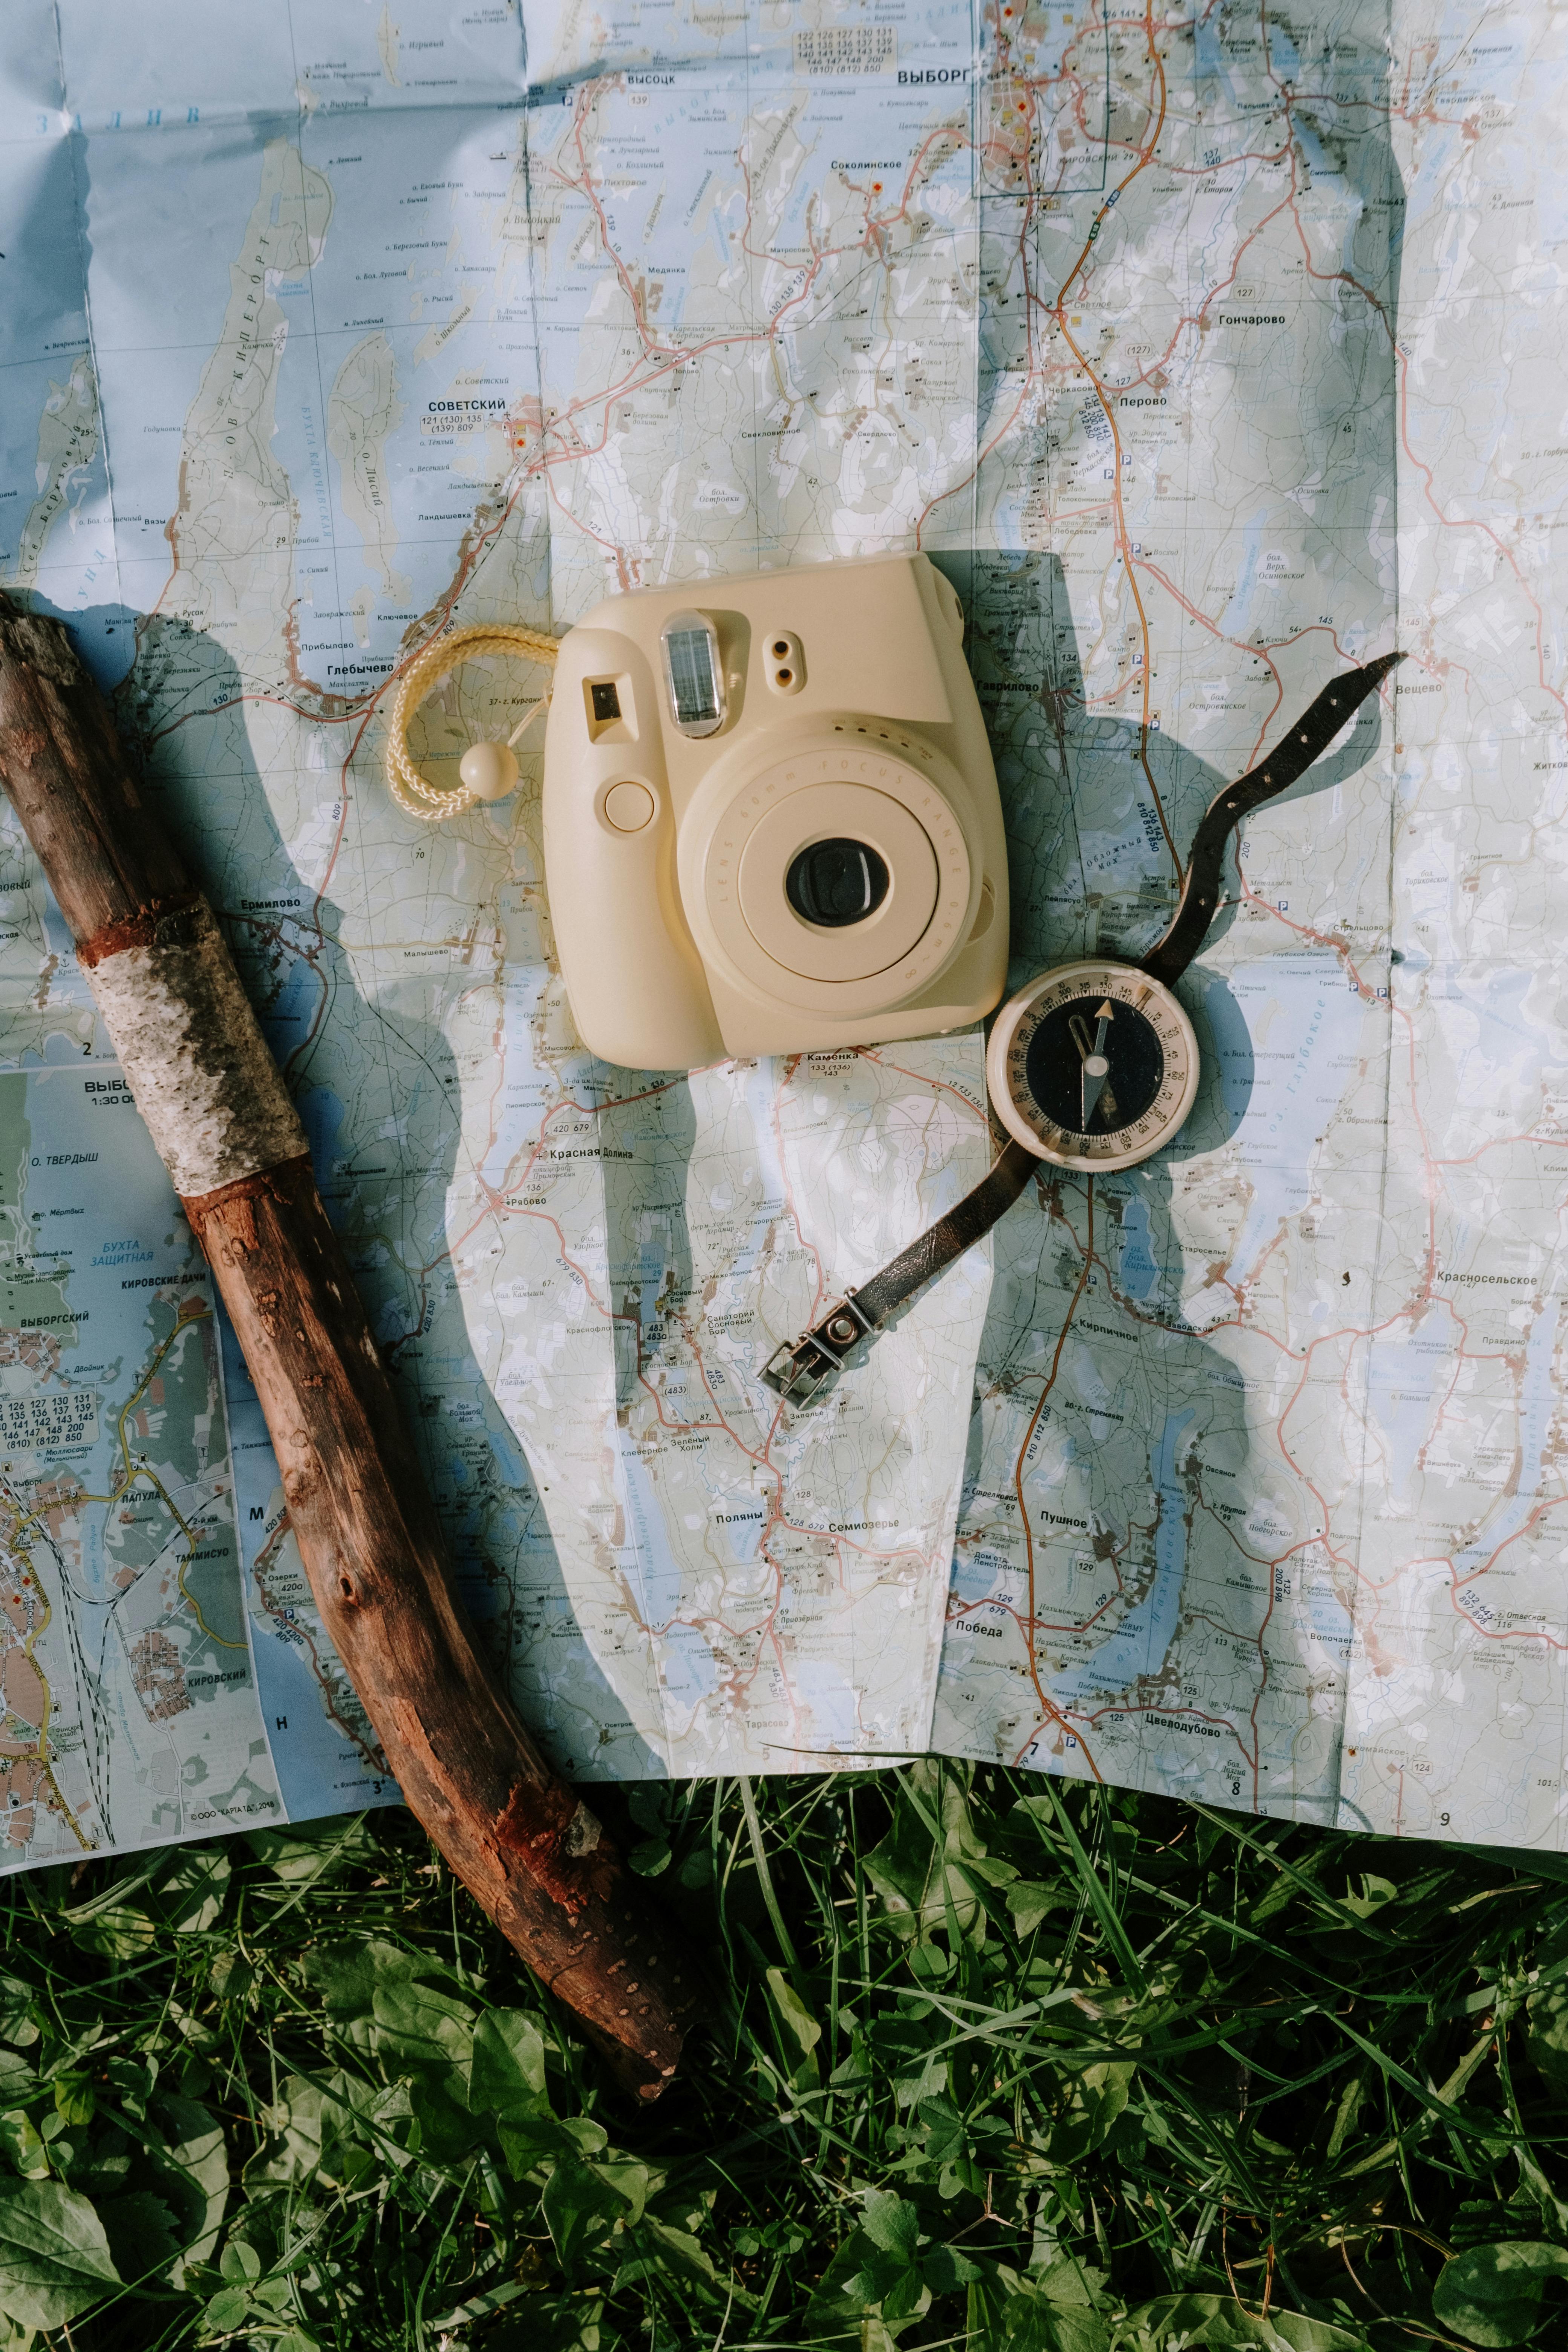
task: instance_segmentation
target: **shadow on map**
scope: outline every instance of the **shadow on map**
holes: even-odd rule
[[[1249,1022],[1226,972],[1208,961],[1236,923],[1239,886],[1233,845],[1226,859],[1226,906],[1179,992],[1195,1024],[1204,1074],[1194,1109],[1175,1145],[1144,1166],[1094,1183],[1094,1267],[1084,1276],[1087,1188],[1044,1175],[997,1228],[993,1293],[981,1348],[963,1527],[981,1528],[1023,1475],[1038,1478],[1040,1544],[1030,1555],[1038,1673],[1053,1706],[1105,1743],[1104,1777],[1250,1805],[1331,1820],[1337,1802],[1337,1748],[1318,1711],[1347,1647],[1348,1619],[1330,1589],[1282,1609],[1301,1567],[1273,1568],[1268,1528],[1288,1481],[1252,1457],[1250,1402],[1242,1373],[1203,1333],[1236,1315],[1239,1258],[1255,1213],[1274,1213],[1261,1180],[1218,1159],[1247,1117],[1259,1083]],[[1139,728],[1088,709],[1066,582],[1058,558],[1036,554],[942,559],[970,614],[970,651],[998,763],[1008,834],[1013,925],[1011,985],[1083,953],[1136,958],[1163,932],[1176,902],[1169,855],[1152,818]],[[1010,1717],[1006,1694],[976,1704],[977,1752],[1058,1770],[1082,1770],[1066,1722],[1042,1725],[1026,1683]],[[1149,775],[1184,857],[1204,809],[1230,779],[1163,732],[1148,740]],[[1378,701],[1279,803],[1330,793],[1366,764],[1381,737]],[[1007,1582],[1006,1558],[973,1535],[954,1561],[955,1625],[984,1624],[987,1596]],[[1306,1199],[1315,1123],[1298,1114],[1278,1144]],[[1226,1242],[1191,1298],[1191,1235],[1205,1219]],[[1271,1747],[1266,1727],[1246,1757],[1263,1680],[1295,1733]],[[964,1720],[967,1649],[949,1632],[950,1722]],[[1044,1383],[1051,1398],[1045,1434],[1021,1453]],[[1121,1599],[1098,1614],[1111,1590],[1107,1560],[1121,1579]],[[1343,988],[1337,969],[1310,985]]]
[[[136,665],[115,694],[116,719],[129,746],[142,733],[142,714],[155,707],[159,730],[144,761],[145,788],[217,909],[247,990],[307,1129],[319,1183],[387,1360],[446,1529],[463,1595],[496,1666],[545,1743],[565,1737],[578,1756],[613,1726],[613,1769],[619,1777],[658,1777],[664,1769],[638,1737],[584,1639],[573,1671],[580,1712],[592,1727],[552,1722],[550,1685],[536,1667],[542,1646],[575,1615],[536,1478],[468,1346],[461,1302],[447,1274],[446,1206],[459,1149],[459,1080],[455,1057],[418,981],[365,994],[338,941],[340,908],[298,879],[250,748],[240,673],[215,638],[177,620],[142,620]],[[116,611],[63,615],[89,642],[125,617]],[[401,1098],[392,1073],[414,1074]]]

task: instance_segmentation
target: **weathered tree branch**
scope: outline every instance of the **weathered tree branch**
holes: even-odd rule
[[[552,1771],[484,1662],[452,1578],[445,1543],[362,1304],[316,1188],[302,1131],[207,903],[127,771],[109,711],[58,623],[19,614],[0,597],[0,776],[68,923],[127,1078],[215,1273],[266,1413],[292,1523],[318,1606],[409,1804],[457,1872],[538,1976],[580,2019],[627,2086],[652,2099],[675,2070],[700,1987],[696,1969],[674,1956],[598,1819]]]

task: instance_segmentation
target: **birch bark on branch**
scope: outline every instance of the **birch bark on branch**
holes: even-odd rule
[[[451,1574],[445,1541],[361,1302],[314,1182],[304,1135],[209,907],[127,771],[109,711],[58,623],[21,614],[0,596],[0,777],[67,919],[128,1081],[208,1258],[265,1410],[292,1524],[318,1606],[407,1801],[450,1864],[533,1970],[578,2018],[629,2089],[653,2099],[675,2070],[699,1992],[695,1969],[674,1954],[600,1822],[552,1772],[483,1660]]]

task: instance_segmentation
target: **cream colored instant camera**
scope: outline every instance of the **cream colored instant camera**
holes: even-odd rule
[[[955,591],[922,555],[778,571],[620,596],[600,604],[561,642],[546,736],[543,797],[545,879],[563,974],[580,1035],[600,1057],[634,1067],[689,1067],[716,1059],[846,1047],[946,1031],[988,1013],[1003,992],[1009,928],[1005,856],[997,784],[975,691],[962,653],[963,617]]]

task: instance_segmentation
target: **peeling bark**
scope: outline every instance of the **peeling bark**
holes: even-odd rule
[[[301,1130],[210,909],[127,774],[108,712],[59,625],[18,615],[0,597],[0,775],[67,918],[131,1087],[213,1268],[266,1413],[300,1549],[321,1615],[408,1802],[456,1871],[535,1972],[578,2017],[626,2086],[651,2100],[673,2074],[701,1992],[695,1967],[675,1956],[599,1820],[551,1769],[485,1663],[454,1583],[441,1530],[346,1262],[317,1192]]]

